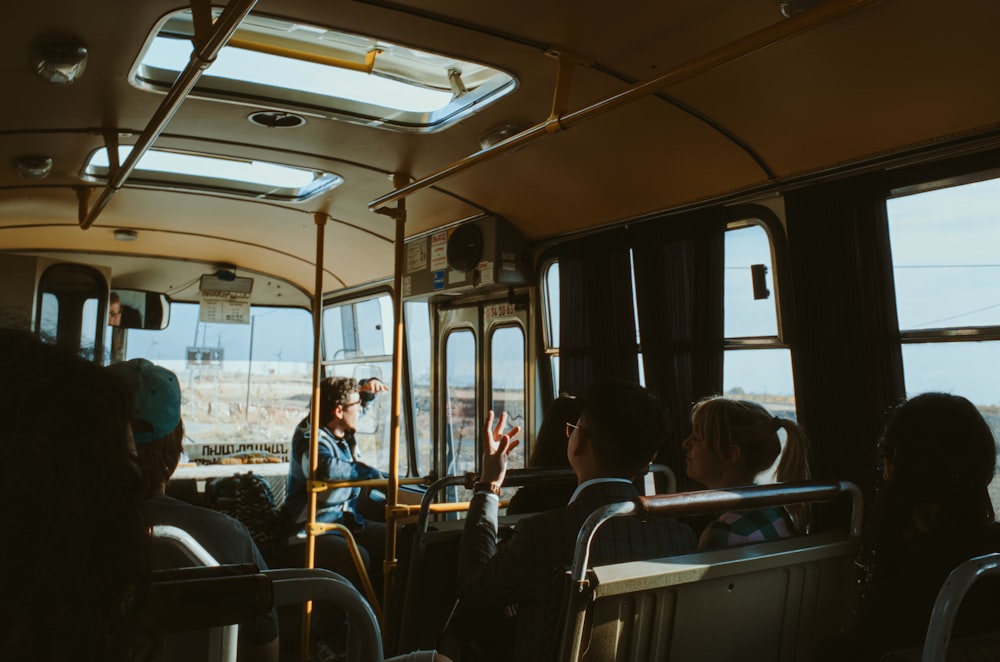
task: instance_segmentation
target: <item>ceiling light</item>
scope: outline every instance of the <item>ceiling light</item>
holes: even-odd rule
[[[53,160],[51,157],[36,155],[26,155],[18,157],[15,161],[16,168],[20,176],[26,179],[40,179],[46,177],[51,171]]]
[[[126,242],[136,241],[138,237],[138,233],[134,230],[120,229],[116,229],[114,232],[114,237],[117,241],[121,241]]]
[[[71,84],[81,77],[85,69],[88,56],[88,49],[81,41],[75,38],[47,38],[36,42],[32,49],[32,67],[36,74],[49,83],[61,85]]]
[[[302,116],[290,113],[278,111],[257,111],[247,116],[250,122],[270,128],[294,128],[302,126],[306,123],[306,119]]]

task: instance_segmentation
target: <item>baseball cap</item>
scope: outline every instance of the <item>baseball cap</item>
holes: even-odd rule
[[[140,358],[109,365],[108,369],[122,380],[130,392],[133,405],[132,418],[148,423],[152,427],[152,431],[133,431],[134,440],[136,444],[150,443],[166,436],[177,427],[181,419],[181,402],[179,381],[174,373],[145,359]]]

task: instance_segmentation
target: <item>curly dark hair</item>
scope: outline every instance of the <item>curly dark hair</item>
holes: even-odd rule
[[[136,658],[136,652],[149,644],[147,622],[142,618],[148,602],[150,538],[143,512],[140,482],[127,421],[130,409],[128,397],[115,379],[96,365],[41,342],[23,332],[0,329],[0,445],[5,459],[0,470],[0,516],[8,536],[0,552],[0,563],[6,570],[0,583],[3,598],[0,616],[0,660],[86,659],[114,661]]]
[[[338,405],[347,404],[350,394],[359,392],[360,384],[356,379],[348,377],[329,377],[322,380],[320,384],[320,408],[321,424],[330,420],[334,408]]]

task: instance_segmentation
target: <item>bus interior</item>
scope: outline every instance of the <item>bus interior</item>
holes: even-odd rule
[[[101,364],[142,357],[175,371],[182,385],[186,454],[170,489],[198,503],[212,480],[248,470],[267,480],[278,503],[284,498],[290,439],[323,376],[377,377],[390,387],[360,422],[358,441],[367,462],[392,474],[382,487],[390,529],[383,627],[387,653],[433,644],[447,614],[453,569],[432,551],[453,544],[480,459],[486,411],[504,412],[524,430],[511,466],[524,471],[542,414],[553,399],[607,374],[640,382],[660,395],[676,428],[656,459],[668,469],[647,480],[647,495],[698,489],[683,470],[691,404],[714,393],[752,400],[808,430],[816,480],[853,482],[868,501],[877,479],[877,444],[886,412],[909,395],[939,390],[967,396],[1000,434],[1000,39],[1000,4],[989,0],[709,0],[618,4],[588,0],[481,2],[401,0],[74,1],[8,2],[0,43],[0,80],[8,100],[0,113],[0,327],[22,328]],[[787,635],[759,641],[761,659],[810,659],[812,646],[846,614],[797,610],[788,595],[829,597],[850,558],[846,501],[819,508],[818,536],[841,532],[799,552],[780,610]],[[649,649],[619,640],[567,659],[698,659],[697,648],[658,630]],[[643,566],[608,571],[605,586],[630,586],[655,575],[662,589],[689,581],[694,568],[736,567],[719,553],[682,562],[666,573]],[[677,631],[709,617],[714,599],[694,588]],[[773,580],[759,576],[732,616],[749,611]],[[741,555],[757,571],[782,554]],[[408,575],[415,558],[429,563],[424,578]],[[726,592],[734,580],[723,574],[707,591]],[[420,509],[430,485],[449,476],[427,505]],[[617,624],[625,606],[597,612]],[[440,540],[420,533],[426,516]]]

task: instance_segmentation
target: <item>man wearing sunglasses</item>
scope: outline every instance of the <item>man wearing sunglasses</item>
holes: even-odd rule
[[[354,435],[360,419],[371,402],[389,387],[375,377],[360,381],[346,377],[330,377],[320,382],[317,480],[338,481],[386,478],[387,474],[365,463]],[[367,522],[357,510],[361,488],[349,487],[325,491],[317,495],[317,522],[342,524],[350,529],[359,543],[371,557],[371,569],[377,573],[381,571],[381,559],[384,554],[385,527],[382,522]],[[310,473],[311,417],[307,415],[296,427],[292,441],[286,497],[280,516],[288,534],[301,534],[308,519],[308,492],[306,488]],[[332,569],[357,582],[357,578],[352,569],[352,561],[340,536],[335,534],[317,537],[316,565]]]

